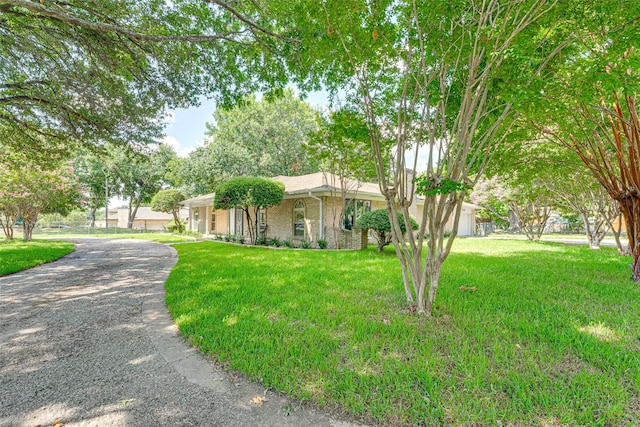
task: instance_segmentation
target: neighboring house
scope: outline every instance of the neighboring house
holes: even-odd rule
[[[303,240],[316,243],[319,239],[325,240],[330,248],[339,248],[360,249],[366,247],[368,240],[366,232],[355,227],[358,215],[371,210],[385,208],[385,200],[380,191],[378,184],[359,182],[348,179],[345,183],[345,214],[341,216],[343,208],[341,186],[339,178],[333,174],[320,172],[312,174],[292,177],[286,176],[273,177],[285,185],[285,193],[281,204],[259,211],[259,228],[262,234],[268,238],[289,239],[298,245]],[[211,193],[180,202],[189,209],[189,218],[187,228],[208,235],[242,235],[248,238],[248,229],[244,213],[241,209],[221,210],[213,209],[215,194]],[[464,204],[461,216],[458,235],[465,236],[473,235],[475,228],[475,205]],[[414,211],[421,214],[421,205]]]
[[[108,216],[108,224],[109,228],[114,228],[118,226],[118,210],[116,209],[109,209]],[[104,218],[102,219],[96,219],[94,225],[95,228],[105,228],[105,220]]]
[[[132,229],[154,231],[166,231],[167,226],[173,219],[173,215],[168,213],[152,211],[150,207],[139,207],[136,213],[136,216],[133,222]],[[109,227],[127,228],[128,222],[128,208],[109,209]],[[182,220],[187,221],[189,217],[188,209],[182,208],[180,211],[179,216]],[[105,228],[105,219],[95,221],[96,228]]]
[[[165,231],[169,222],[173,221],[173,214],[168,213],[152,211],[150,207],[144,207],[140,206],[137,211],[131,228],[140,230],[161,231]],[[128,222],[128,208],[117,209],[117,216],[118,220],[117,225],[120,228],[127,228]],[[179,213],[179,218],[180,218],[186,221],[189,215],[188,209],[182,208]]]

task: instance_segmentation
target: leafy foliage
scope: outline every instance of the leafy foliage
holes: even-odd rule
[[[168,145],[160,144],[151,151],[138,151],[120,146],[108,146],[109,154],[106,160],[106,166],[115,177],[119,186],[117,194],[128,200],[129,214],[127,227],[131,229],[138,207],[143,203],[149,203],[154,195],[160,190],[167,181],[168,164],[176,157],[175,151]]]
[[[284,196],[284,186],[281,182],[266,178],[258,177],[236,177],[221,185],[217,190],[215,195],[214,206],[215,209],[227,209],[238,208],[242,209],[245,213],[250,235],[251,243],[256,244],[258,236],[258,211],[279,204]]]
[[[467,190],[480,177],[496,148],[506,137],[516,118],[516,107],[523,105],[519,99],[539,83],[541,70],[564,48],[563,43],[573,36],[569,31],[556,31],[551,38],[547,30],[563,25],[586,10],[560,2],[549,3],[540,0],[471,2],[463,1],[444,2],[435,0],[417,2],[388,0],[373,2],[327,0],[319,3],[310,0],[304,3],[305,13],[299,13],[302,45],[307,48],[293,66],[303,75],[316,74],[334,90],[344,92],[349,105],[364,117],[368,132],[370,151],[379,184],[390,210],[391,231],[402,268],[406,299],[411,303],[416,299],[419,313],[429,315],[435,298],[442,265],[453,245],[455,233],[445,241],[444,228],[451,219],[455,221]],[[417,190],[411,179],[421,154],[426,158],[426,177],[437,177],[436,182],[425,182],[423,218],[418,219],[421,226],[417,233],[401,233],[396,212],[408,215]],[[388,141],[393,141],[393,148],[388,151]]]
[[[345,107],[337,111],[331,111],[327,117],[318,116],[318,131],[312,135],[307,145],[307,149],[313,158],[317,160],[323,170],[329,171],[341,177],[365,181],[369,181],[375,178],[375,169],[372,159],[368,152],[369,144],[369,130],[363,116],[356,111]]]
[[[23,227],[23,241],[30,241],[32,237],[32,232],[38,220],[39,215],[46,213],[67,213],[80,204],[80,189],[78,184],[69,168],[63,168],[51,171],[40,169],[32,165],[28,166],[5,165],[0,162],[0,180],[3,184],[0,190],[0,209],[2,226],[7,239],[13,239],[13,225],[18,217],[22,217]]]
[[[16,148],[21,147],[34,159],[45,161],[50,156],[65,156],[77,145],[101,145],[107,142],[123,144],[148,144],[160,136],[165,108],[192,106],[200,94],[214,94],[222,104],[229,104],[234,99],[264,86],[279,85],[286,79],[281,57],[276,54],[292,41],[275,33],[266,16],[272,12],[249,2],[236,10],[224,2],[191,0],[167,3],[147,0],[138,2],[111,0],[71,0],[63,2],[40,2],[29,0],[7,0],[0,3],[0,55],[3,65],[0,69],[0,134],[6,142]]]
[[[378,243],[378,252],[382,252],[383,248],[392,242],[391,229],[391,225],[387,211],[384,209],[377,209],[360,215],[357,220],[357,225],[359,228],[372,230],[374,234],[374,237]],[[398,213],[398,221],[402,233],[406,233],[406,222],[405,222],[403,213]],[[409,217],[409,223],[411,230],[417,230],[419,226],[415,219]]]
[[[207,123],[207,143],[206,150],[210,152],[210,158],[213,162],[209,171],[219,182],[234,176],[244,175],[249,176],[253,175],[272,176],[282,175],[289,176],[306,174],[317,170],[304,149],[304,145],[310,134],[316,131],[316,124],[313,113],[308,104],[294,96],[293,90],[287,89],[281,96],[274,99],[263,99],[259,102],[252,98],[248,98],[241,104],[231,109],[220,108],[215,111],[213,123]]]
[[[151,200],[151,210],[173,214],[173,222],[177,232],[182,233],[183,225],[179,217],[179,212],[182,207],[179,202],[185,200],[185,196],[181,191],[174,189],[168,189],[164,190],[160,190]]]
[[[422,195],[428,196],[443,195],[447,195],[456,192],[467,190],[471,187],[467,184],[456,182],[448,178],[440,178],[433,176],[427,176],[426,174],[422,174],[413,179],[416,186],[416,193]]]

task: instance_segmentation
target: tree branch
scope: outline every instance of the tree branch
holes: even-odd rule
[[[120,25],[104,23],[105,22],[91,22],[58,10],[51,9],[43,4],[28,0],[3,0],[3,4],[0,4],[1,10],[7,10],[7,6],[10,6],[23,8],[41,16],[90,30],[100,32],[111,32],[123,35],[131,39],[154,42],[171,42],[175,41],[198,42],[208,42],[222,40],[236,41],[229,38],[232,33],[210,35],[200,34],[178,35],[169,35],[165,36],[144,34],[124,27]],[[281,36],[253,23],[230,6],[223,2],[215,0],[205,0],[203,1],[215,3],[226,9],[243,22],[256,29],[268,35],[288,41],[299,42],[298,40]]]

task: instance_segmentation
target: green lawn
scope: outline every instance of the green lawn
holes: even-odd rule
[[[30,268],[38,265],[56,260],[74,251],[74,244],[70,242],[37,240],[26,242],[19,240],[8,241],[4,240],[0,240],[0,276],[6,275]]]
[[[640,286],[630,281],[629,258],[618,257],[612,248],[594,252],[584,247],[479,239],[459,239],[445,264],[433,319],[421,318],[410,312],[405,304],[399,264],[389,247],[381,256],[372,251],[273,250],[208,242],[176,246],[180,259],[166,283],[168,308],[182,332],[195,346],[263,384],[303,400],[338,407],[382,425],[640,426]],[[477,287],[477,291],[460,290],[460,286]]]

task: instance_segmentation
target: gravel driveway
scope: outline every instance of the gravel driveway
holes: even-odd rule
[[[58,422],[65,426],[347,426],[354,425],[299,405],[234,375],[222,371],[184,343],[166,311],[163,285],[169,272],[177,260],[175,250],[171,246],[136,240],[87,238],[74,240],[77,250],[58,261],[12,275],[0,277],[0,426],[51,426]],[[260,405],[256,396],[267,399]]]

